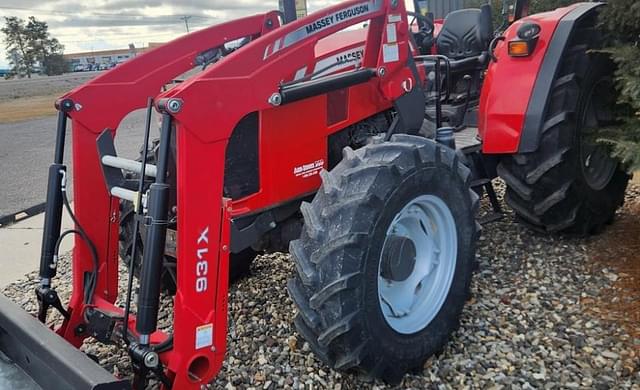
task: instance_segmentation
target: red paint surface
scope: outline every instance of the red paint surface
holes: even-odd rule
[[[575,7],[575,5],[550,12],[533,15],[517,21],[507,29],[504,35],[506,40],[496,46],[495,52],[498,62],[492,62],[488,68],[481,95],[478,118],[479,133],[483,140],[483,152],[489,154],[513,153],[517,152],[526,112],[535,83],[550,41],[557,26],[561,19]],[[527,57],[516,58],[508,56],[508,42],[516,38],[518,28],[523,24],[529,22],[534,22],[540,25],[541,30],[539,39],[533,54]]]
[[[178,281],[174,307],[174,347],[161,355],[161,359],[176,389],[198,389],[214,377],[222,365],[226,348],[228,250],[231,218],[295,199],[316,190],[320,184],[319,176],[302,177],[293,174],[296,167],[315,162],[327,167],[327,137],[334,132],[391,107],[392,101],[405,93],[401,86],[408,78],[415,85],[412,74],[406,67],[409,51],[409,35],[404,2],[391,11],[391,0],[383,0],[380,11],[336,24],[316,34],[265,57],[279,40],[312,21],[362,2],[357,0],[334,6],[282,27],[278,27],[277,13],[269,13],[222,24],[193,33],[136,57],[65,95],[79,105],[70,115],[73,125],[74,200],[77,217],[98,247],[100,273],[94,305],[105,310],[121,311],[112,305],[117,296],[118,262],[118,201],[108,195],[99,164],[95,138],[106,128],[115,129],[128,113],[144,107],[148,97],[183,99],[184,107],[173,119],[177,129],[178,243]],[[327,127],[326,94],[278,107],[270,106],[268,99],[283,81],[289,81],[304,67],[311,73],[317,61],[363,43],[366,47],[361,66],[377,69],[385,67],[385,76],[347,89],[348,107],[345,120]],[[238,121],[255,110],[259,115],[260,190],[256,194],[232,202],[223,198],[224,167],[227,142]],[[74,331],[83,321],[83,273],[92,267],[89,251],[81,240],[77,240],[73,255],[73,294],[70,305],[72,317],[57,331],[77,347],[87,335],[76,335]],[[165,93],[160,93],[162,86],[191,68],[196,55],[205,50],[245,36],[253,36],[252,42]],[[401,16],[397,26],[398,61],[383,63],[382,45],[388,41],[386,30],[389,14]],[[195,349],[196,328],[213,324],[213,346]],[[203,254],[207,262],[206,291],[196,291],[196,267]],[[201,377],[195,380],[188,375],[189,365],[196,359],[205,359]],[[368,22],[367,30],[337,33],[347,27]],[[152,338],[157,343],[168,336],[158,331]],[[198,239],[206,229],[208,233],[206,243]],[[135,321],[133,317],[128,325],[134,334]],[[266,28],[268,20],[274,27]]]

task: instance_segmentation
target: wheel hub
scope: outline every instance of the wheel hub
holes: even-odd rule
[[[410,276],[414,269],[416,258],[416,246],[410,238],[396,235],[392,235],[388,237],[382,257],[381,272],[381,276],[386,279],[393,281],[404,281]]]
[[[435,318],[445,301],[452,283],[457,259],[457,232],[454,218],[446,203],[435,195],[421,195],[411,201],[396,215],[388,228],[381,253],[378,280],[379,303],[386,321],[396,331],[403,334],[411,334],[421,331]]]
[[[610,124],[613,120],[613,116],[609,109],[615,102],[615,98],[611,94],[611,86],[609,81],[602,80],[594,85],[589,95],[582,120],[582,133],[580,147],[581,167],[585,181],[591,188],[597,191],[604,189],[609,183],[616,171],[618,162],[610,156],[606,147],[597,143],[594,136],[598,128]]]

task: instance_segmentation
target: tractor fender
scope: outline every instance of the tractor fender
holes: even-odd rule
[[[514,23],[504,33],[504,40],[496,46],[495,55],[498,60],[489,66],[480,100],[478,128],[483,141],[483,152],[489,154],[507,154],[532,152],[537,150],[554,83],[564,54],[579,22],[606,4],[599,2],[580,3],[550,12],[532,15]],[[540,36],[534,52],[528,57],[509,57],[507,50],[509,41],[517,38],[517,31],[524,23],[536,22],[541,28]]]

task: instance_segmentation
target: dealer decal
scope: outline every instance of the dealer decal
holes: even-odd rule
[[[306,178],[317,175],[324,167],[324,161],[325,160],[321,159],[314,162],[295,167],[294,166],[293,173],[296,177]]]
[[[335,12],[331,14],[321,17],[298,29],[288,34],[284,37],[282,42],[279,40],[266,48],[264,58],[268,57],[283,49],[333,26],[379,11],[382,5],[382,0],[369,0]]]

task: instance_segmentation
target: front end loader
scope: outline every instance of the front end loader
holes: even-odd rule
[[[31,317],[4,298],[0,299],[0,348],[44,388],[144,389],[152,378],[164,389],[204,389],[222,368],[227,340],[227,304],[230,273],[246,268],[255,254],[289,250],[297,271],[287,286],[298,311],[293,325],[319,358],[334,369],[357,372],[395,384],[445,347],[458,322],[469,292],[480,225],[497,217],[478,219],[479,196],[487,194],[498,214],[501,210],[491,183],[499,174],[507,183],[507,201],[521,218],[540,231],[592,233],[611,221],[629,180],[619,164],[597,147],[587,130],[608,124],[609,99],[611,64],[592,51],[598,40],[595,18],[601,3],[584,3],[539,15],[526,16],[526,2],[516,1],[514,15],[504,29],[493,32],[490,8],[455,11],[438,21],[416,0],[414,13],[397,0],[349,0],[283,25],[279,13],[271,12],[220,24],[182,37],[122,64],[60,98],[55,159],[50,169],[40,273],[38,318]],[[133,377],[115,378],[76,349],[88,338],[125,348],[131,359]],[[141,155],[137,161],[120,158],[113,143],[125,115],[146,108]],[[73,292],[69,302],[62,303],[55,290],[59,241],[70,234],[76,237],[72,260]],[[67,122],[71,121],[73,152],[73,209],[67,193],[67,168],[62,164]],[[172,326],[158,328],[161,292],[173,295]],[[63,207],[73,217],[75,229],[60,233],[60,220]],[[129,269],[125,291],[118,291],[119,256]],[[64,317],[52,333],[45,325],[53,308]],[[151,132],[154,109],[161,118],[158,140]],[[134,274],[139,278],[138,293],[134,294]],[[199,73],[179,79],[195,67]]]

